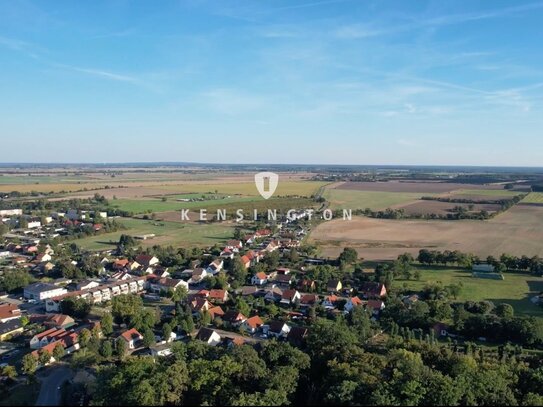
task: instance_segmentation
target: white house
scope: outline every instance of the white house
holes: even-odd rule
[[[219,344],[221,341],[221,337],[215,330],[203,327],[201,327],[196,337],[196,339],[200,340],[207,343],[207,344],[211,346],[215,346]]]
[[[29,299],[37,300],[41,301],[50,298],[62,295],[68,292],[65,288],[55,286],[55,285],[43,283],[34,283],[24,288],[24,298]]]
[[[135,349],[139,341],[143,340],[143,336],[134,328],[124,332],[119,336],[117,340],[124,340],[126,343],[129,349]]]
[[[263,285],[267,283],[268,281],[268,277],[265,272],[261,272],[257,273],[252,277],[251,282],[254,285]]]
[[[206,272],[210,274],[215,275],[220,272],[223,268],[224,264],[224,261],[221,259],[217,259],[210,263],[209,265],[206,269]]]
[[[285,322],[281,321],[272,321],[268,326],[264,326],[263,329],[264,333],[266,333],[271,336],[273,336],[277,338],[282,338],[287,336],[291,329]]]

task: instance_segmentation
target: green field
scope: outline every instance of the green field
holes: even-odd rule
[[[153,199],[118,199],[110,201],[111,206],[136,214],[148,212],[158,212],[173,211],[173,210],[201,208],[211,205],[223,205],[241,202],[251,202],[256,200],[259,198],[253,196],[249,197],[245,196],[232,196],[228,198],[220,199],[211,199],[203,201],[187,202],[175,201],[181,198],[197,196],[201,196],[201,194],[180,194],[182,195],[166,196],[167,201],[163,201],[159,198]]]
[[[362,209],[369,208],[373,210],[381,210],[396,205],[407,203],[419,199],[423,194],[419,193],[372,191],[340,190],[342,189],[326,189],[323,196],[330,204],[330,209]],[[434,194],[424,194],[428,196]]]
[[[225,183],[203,184],[190,184],[182,185],[187,192],[196,193],[211,193],[216,192],[220,194],[235,195],[260,196],[254,182],[241,182],[231,183],[223,182]],[[325,182],[309,181],[282,181],[281,175],[278,186],[273,196],[310,196],[316,193],[320,187],[326,184]],[[180,185],[164,185],[163,189],[172,189],[179,190]]]
[[[72,241],[84,249],[93,250],[105,250],[113,248],[122,234],[127,234],[132,236],[146,234],[156,234],[155,238],[143,241],[139,241],[143,246],[162,245],[172,245],[176,247],[199,246],[208,246],[223,242],[233,237],[233,225],[225,223],[204,224],[146,220],[127,218],[122,218],[117,221],[122,224],[128,229],[125,230],[93,236]]]
[[[538,294],[543,290],[543,278],[523,273],[504,273],[505,280],[482,279],[471,277],[471,271],[450,268],[436,269],[418,268],[421,272],[421,277],[420,281],[412,280],[396,280],[394,284],[396,288],[400,287],[406,284],[408,289],[416,291],[421,290],[429,282],[442,282],[445,286],[453,283],[462,282],[463,286],[461,293],[458,300],[465,301],[471,300],[475,301],[488,300],[492,301],[496,304],[503,303],[507,303],[513,306],[517,315],[530,315],[543,317],[543,307],[537,306],[530,302],[530,298]]]
[[[543,192],[530,192],[521,202],[521,203],[526,204],[538,204],[543,205]]]

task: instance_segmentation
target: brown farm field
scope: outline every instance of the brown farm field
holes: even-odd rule
[[[467,190],[471,189],[482,190],[503,190],[503,186],[497,185],[481,185],[438,182],[431,182],[429,181],[419,182],[387,181],[389,182],[346,182],[337,186],[337,189],[347,190],[364,191],[396,192],[399,193],[428,193],[432,194],[437,193],[444,193],[456,190]]]
[[[370,260],[385,260],[394,259],[400,254],[407,252],[415,254],[422,248],[441,250],[458,250],[472,253],[485,257],[489,255],[499,256],[503,253],[510,253],[516,255],[543,256],[543,207],[523,205],[518,205],[488,221],[465,220],[459,221],[427,220],[395,220],[353,217],[352,221],[335,220],[322,223],[311,232],[309,240],[321,247],[324,256],[335,257],[346,246],[355,247],[363,258]]]

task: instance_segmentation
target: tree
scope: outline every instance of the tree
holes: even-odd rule
[[[22,370],[24,374],[30,375],[34,374],[37,369],[38,365],[38,361],[37,358],[30,353],[27,353],[22,359]]]
[[[105,336],[108,336],[112,334],[113,330],[113,318],[111,314],[109,313],[105,313],[102,318],[100,323],[102,331]]]
[[[502,303],[497,306],[495,311],[498,316],[500,317],[509,319],[514,317],[514,309],[510,304],[504,303]]]
[[[79,340],[80,346],[84,348],[85,347],[88,345],[91,338],[91,332],[87,328],[83,328],[80,332],[79,336]]]
[[[14,366],[8,365],[6,366],[4,366],[2,370],[2,376],[8,377],[9,379],[13,379],[17,377],[17,372]]]
[[[116,342],[116,352],[118,357],[122,360],[124,359],[126,355],[128,350],[126,342],[122,339],[118,339]]]
[[[52,356],[50,352],[48,350],[42,349],[39,352],[38,360],[40,365],[44,366],[48,364],[50,361]]]
[[[155,342],[155,336],[153,332],[150,328],[148,328],[144,330],[143,335],[143,345],[146,347],[148,347],[154,344]]]
[[[235,282],[241,285],[244,284],[247,278],[248,274],[248,272],[243,263],[239,257],[235,257],[231,263],[231,275]]]
[[[63,300],[62,299],[60,306],[63,313],[71,316],[75,318],[84,319],[89,313],[91,308],[91,304],[86,300],[82,298],[73,297],[69,297]]]
[[[127,323],[136,315],[143,309],[143,302],[140,296],[134,295],[121,295],[113,298],[112,301],[112,314],[115,319],[120,323]]]
[[[338,262],[343,262],[347,264],[351,264],[355,263],[358,259],[358,252],[353,248],[349,247],[345,247],[342,252],[339,256],[338,258]]]
[[[171,337],[172,329],[170,324],[168,323],[164,323],[163,328],[163,339],[169,342]]]
[[[112,356],[113,352],[113,348],[110,340],[104,340],[102,344],[100,349],[100,353],[104,358],[108,359]]]
[[[65,350],[63,346],[59,343],[57,343],[54,349],[52,354],[54,358],[56,361],[60,361],[65,354]]]

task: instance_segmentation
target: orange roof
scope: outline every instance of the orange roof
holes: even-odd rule
[[[243,263],[244,264],[250,263],[250,258],[247,256],[245,255],[241,257],[241,260]]]
[[[350,299],[352,304],[355,305],[362,305],[363,303],[363,302],[359,297],[355,296]]]
[[[128,342],[132,341],[133,340],[139,340],[143,338],[141,334],[134,328],[131,329],[126,331],[121,334],[120,337],[121,337]]]
[[[18,316],[22,313],[21,312],[18,307],[14,304],[9,303],[7,304],[1,304],[0,307],[0,319],[10,318]]]
[[[250,318],[248,318],[245,322],[246,324],[252,328],[255,329],[264,324],[262,320],[259,316],[254,316]]]
[[[261,280],[265,280],[269,277],[264,272],[260,272],[256,274],[256,277],[260,279]]]
[[[212,318],[213,319],[218,316],[223,316],[224,314],[224,312],[220,306],[215,306],[215,307],[208,309],[208,312]]]
[[[218,299],[223,300],[227,294],[227,291],[223,289],[211,289],[209,293],[209,298],[212,299]]]

